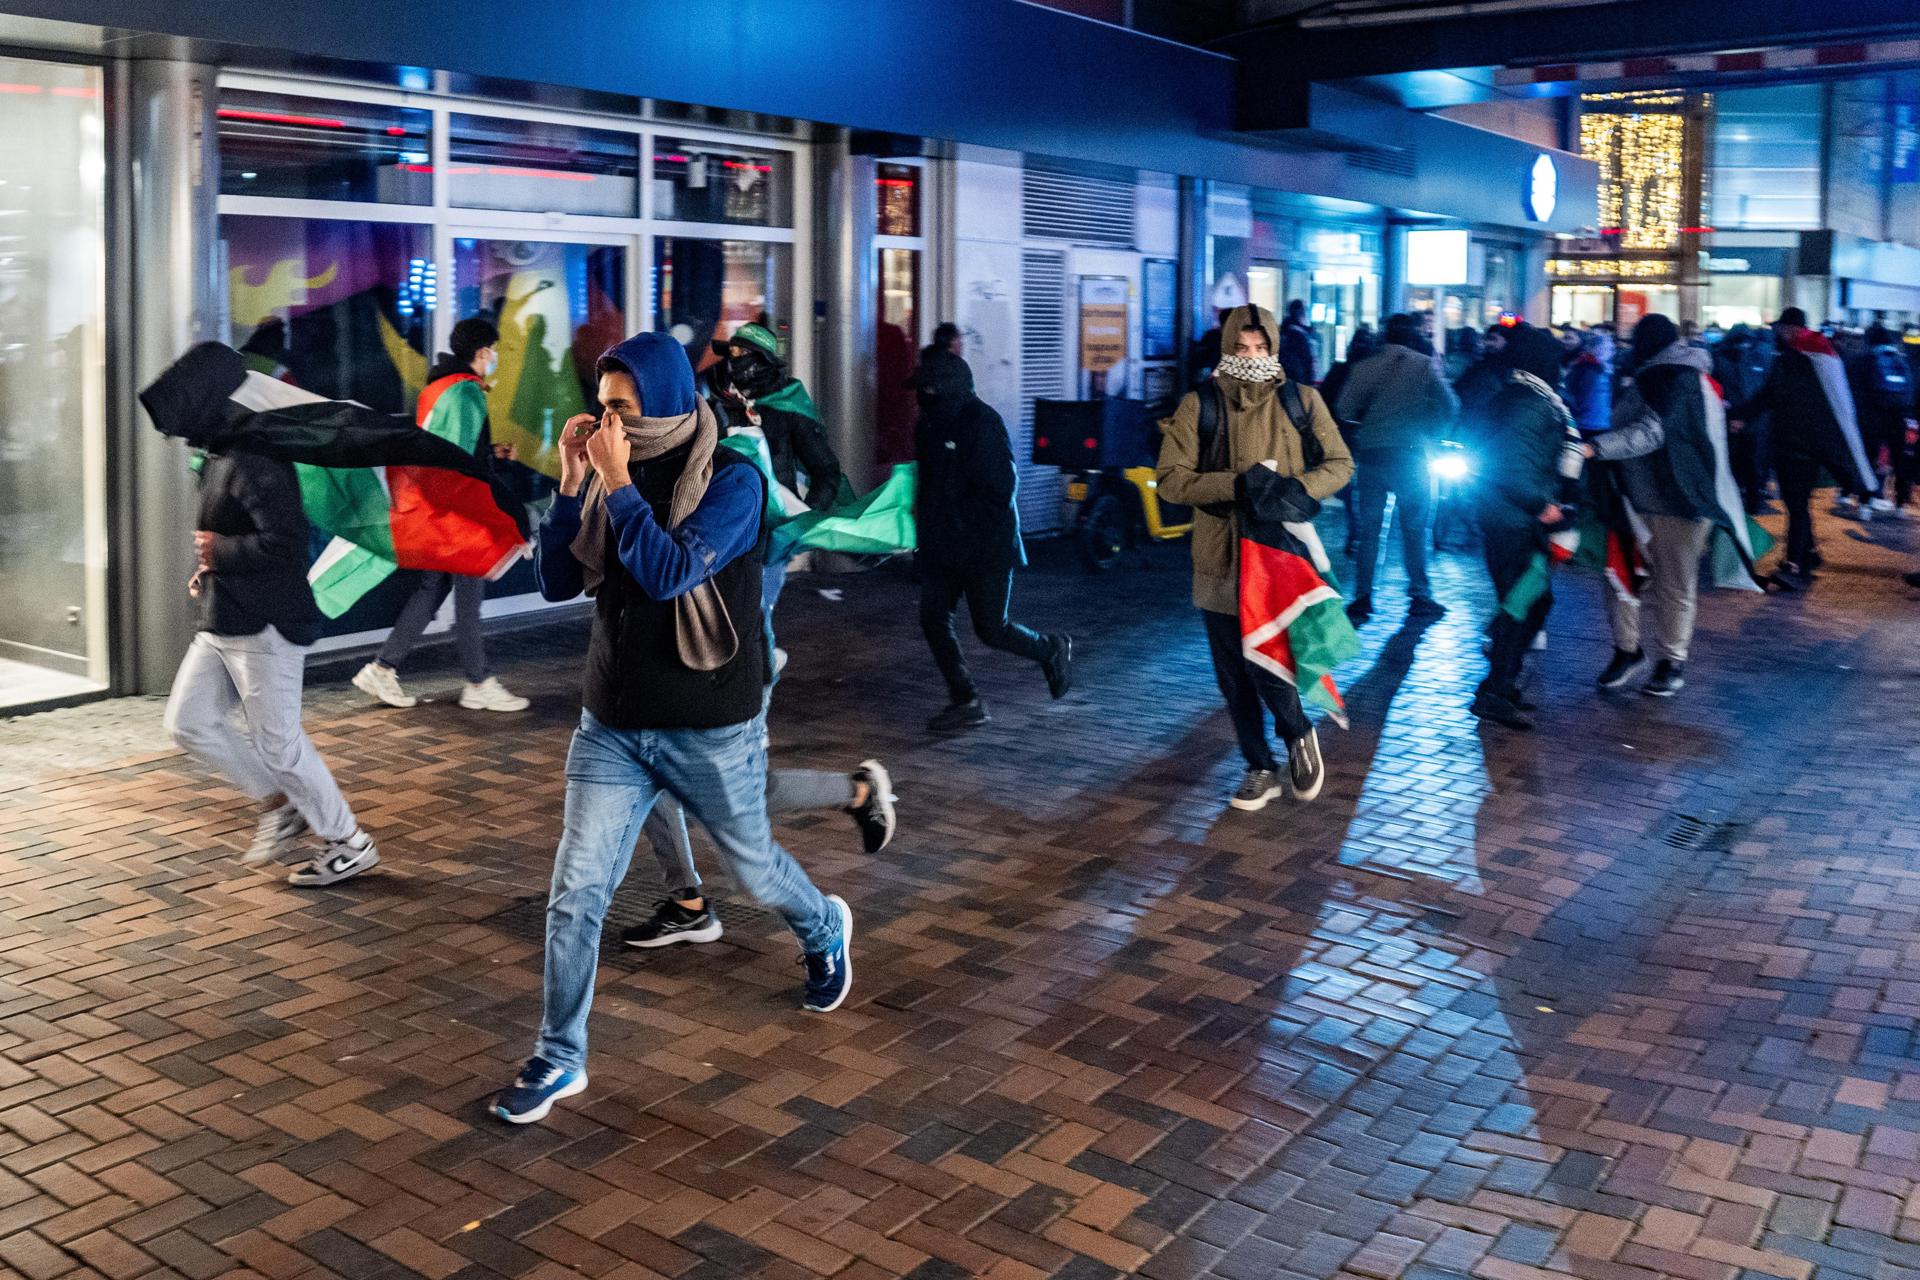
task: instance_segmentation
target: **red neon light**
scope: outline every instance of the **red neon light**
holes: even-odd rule
[[[768,165],[733,161],[723,161],[723,168],[752,170],[760,172],[771,172],[772,167]]]
[[[42,86],[25,84],[0,83],[0,93],[23,95],[40,94],[43,90]]]
[[[400,137],[406,135],[407,131],[403,126],[394,125],[387,127],[385,131],[388,136]]]
[[[1098,449],[1099,442],[1097,438],[1089,437],[1083,441],[1083,445],[1086,450],[1091,451]]]
[[[346,128],[343,120],[306,115],[273,112],[244,110],[232,108],[220,108],[216,113],[218,118],[328,128]]]
[[[657,154],[656,160],[685,164],[690,162],[690,158],[686,155],[672,154]]]
[[[911,187],[915,185],[914,180],[908,179],[886,178],[876,178],[876,185],[882,186],[905,187]]]
[[[89,87],[65,86],[58,86],[52,89],[53,96],[76,98],[92,99],[99,97],[99,90]]]
[[[1680,231],[1684,234],[1714,234],[1715,228],[1711,226],[1689,226],[1680,228]]]
[[[583,174],[504,166],[485,166],[463,165],[448,167],[444,172],[449,176],[470,176],[482,173],[495,176],[508,176],[542,178],[580,182],[596,182],[599,175]],[[429,164],[400,163],[393,166],[399,171],[414,173],[433,173],[433,166]]]

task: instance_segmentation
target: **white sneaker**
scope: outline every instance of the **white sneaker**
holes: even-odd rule
[[[369,835],[363,830],[357,830],[345,840],[331,843],[319,856],[289,874],[287,883],[299,887],[325,887],[355,876],[378,864],[379,855]]]
[[[490,676],[480,683],[466,683],[459,699],[459,704],[463,709],[502,712],[515,712],[524,710],[531,704],[527,697],[512,694],[495,678]]]
[[[1876,516],[1890,513],[1896,510],[1896,505],[1889,499],[1882,497],[1876,497],[1870,500],[1870,507]]]
[[[398,708],[411,708],[417,705],[418,699],[404,691],[393,670],[377,662],[369,662],[352,678],[353,685],[382,703]]]
[[[249,866],[279,860],[309,828],[305,818],[290,801],[260,815],[255,835],[248,849],[241,857],[241,864]]]
[[[1548,649],[1548,637],[1546,632],[1543,630],[1536,634],[1529,647],[1534,651],[1544,651]]]

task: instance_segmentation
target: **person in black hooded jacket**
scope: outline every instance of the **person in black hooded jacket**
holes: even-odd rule
[[[1064,634],[1044,635],[1008,619],[1013,569],[1024,560],[1014,503],[1015,468],[1007,432],[1000,416],[974,393],[971,370],[964,360],[944,350],[928,349],[913,379],[922,413],[916,432],[918,563],[922,579],[921,623],[932,653],[949,689],[950,703],[928,726],[937,733],[975,728],[990,719],[959,648],[954,613],[964,596],[978,637],[985,645],[1034,661],[1043,668],[1053,698],[1063,697],[1070,688],[1072,638]]]
[[[1565,504],[1571,499],[1569,469],[1577,476],[1578,444],[1571,416],[1558,392],[1563,350],[1550,333],[1522,324],[1511,329],[1503,358],[1509,370],[1502,385],[1485,403],[1476,444],[1482,467],[1475,501],[1489,573],[1500,603],[1491,626],[1490,672],[1477,689],[1471,710],[1475,716],[1518,730],[1532,729],[1531,708],[1518,689],[1525,655],[1552,608],[1549,533],[1566,522]]]

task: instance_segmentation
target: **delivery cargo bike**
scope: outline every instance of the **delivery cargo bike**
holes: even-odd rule
[[[1041,399],[1035,401],[1032,452],[1033,463],[1059,467],[1068,475],[1067,499],[1076,508],[1071,533],[1089,572],[1103,572],[1118,565],[1127,549],[1151,543],[1175,541],[1192,531],[1191,508],[1161,501],[1157,487],[1158,419],[1172,408],[1129,399],[1109,398],[1079,401]]]

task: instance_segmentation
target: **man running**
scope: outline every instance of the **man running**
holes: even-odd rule
[[[684,348],[669,335],[646,332],[617,345],[598,361],[600,420],[578,414],[564,426],[561,487],[539,533],[536,564],[542,595],[557,602],[585,592],[596,599],[581,718],[568,754],[564,833],[557,849],[547,914],[543,1023],[532,1058],[493,1103],[493,1114],[515,1124],[541,1120],[556,1101],[586,1089],[587,1030],[602,926],[613,891],[624,878],[643,822],[663,792],[670,792],[706,827],[734,878],[759,902],[781,914],[800,942],[807,972],[802,1007],[823,1013],[840,1007],[850,990],[852,913],[842,898],[823,895],[771,833],[766,810],[765,696],[770,661],[761,624],[759,543],[765,499],[761,473],[744,455],[718,447],[719,423],[698,394]]]

